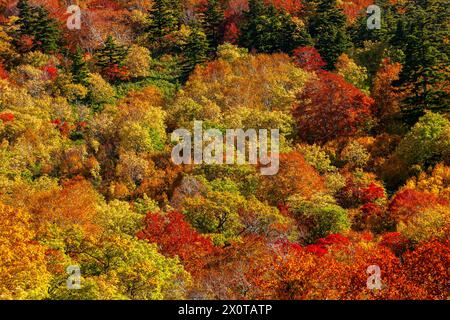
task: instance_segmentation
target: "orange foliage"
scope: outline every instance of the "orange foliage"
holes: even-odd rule
[[[388,58],[382,60],[382,64],[375,77],[372,89],[372,96],[375,101],[373,108],[373,114],[381,120],[391,117],[398,113],[400,110],[400,101],[402,96],[392,85],[393,82],[399,79],[399,75],[402,67],[400,63],[391,63]]]
[[[178,256],[183,262],[186,269],[190,272],[195,274],[201,269],[206,262],[206,256],[212,253],[215,249],[210,239],[201,235],[190,225],[184,219],[184,215],[177,212],[170,212],[165,214],[159,213],[151,213],[149,212],[145,218],[145,228],[137,234],[138,238],[157,243],[162,253],[171,256]]]
[[[446,300],[450,295],[450,242],[448,241],[442,242],[433,241],[431,242],[421,244],[412,251],[407,252],[404,256],[404,266],[406,274],[416,283],[420,283],[422,287],[427,293],[427,298]]]
[[[341,241],[328,246],[327,253],[310,252],[297,245],[285,244],[275,246],[271,254],[265,255],[262,260],[249,271],[248,275],[249,281],[255,286],[250,298],[263,299],[414,299],[426,297],[424,290],[405,276],[402,272],[400,261],[388,249],[381,247],[368,247],[362,243],[350,244]],[[367,284],[368,278],[367,269],[370,265],[379,265],[381,272],[381,290],[368,289]]]
[[[275,175],[261,177],[261,182],[259,192],[262,198],[267,199],[274,204],[284,203],[289,195],[299,194],[307,198],[309,198],[316,193],[325,191],[324,180],[314,168],[306,162],[302,154],[296,151],[284,154],[280,154],[280,167],[279,172]]]
[[[89,182],[80,177],[78,177],[63,183],[61,190],[50,190],[35,194],[29,201],[28,206],[33,218],[33,222],[39,232],[44,232],[50,225],[55,225],[64,230],[80,227],[86,234],[95,234],[99,229],[94,223],[94,218],[99,200],[97,192]]]
[[[439,198],[434,194],[410,189],[406,189],[401,191],[394,196],[389,206],[388,211],[389,209],[390,218],[398,222],[402,221],[406,221],[412,216],[425,209],[438,205],[450,205],[447,201]]]
[[[297,96],[297,103],[294,105],[293,114],[298,123],[299,135],[303,140],[310,142],[325,142],[338,137],[344,137],[354,135],[370,122],[371,114],[370,110],[373,100],[358,89],[344,80],[340,75],[323,71],[319,73],[319,78],[310,80],[306,85],[305,89]]]

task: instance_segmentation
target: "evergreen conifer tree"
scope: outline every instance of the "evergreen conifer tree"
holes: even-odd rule
[[[315,12],[311,17],[309,23],[309,33],[315,40],[315,46],[323,58],[327,63],[326,69],[332,69],[338,57],[349,48],[351,43],[346,24],[347,22],[347,18],[341,9],[337,8],[336,0],[320,0],[316,5]]]
[[[111,35],[109,35],[104,44],[96,53],[96,65],[100,67],[103,70],[112,66],[116,65],[121,66],[126,55],[127,51],[123,46],[119,45]]]
[[[186,80],[191,72],[197,64],[205,62],[207,59],[207,54],[209,49],[206,34],[198,23],[195,22],[190,25],[191,31],[188,37],[187,42],[183,51],[183,58],[184,56],[182,67],[182,80]]]
[[[87,84],[87,80],[89,75],[89,70],[86,62],[84,59],[84,57],[82,49],[78,46],[75,52],[72,56],[72,60],[71,71],[73,77],[73,81],[80,84],[85,85]]]
[[[403,110],[406,122],[413,124],[427,109],[439,112],[450,112],[450,99],[447,86],[450,80],[450,47],[448,43],[449,36],[450,8],[447,1],[441,0],[413,0],[406,3],[405,12],[400,19],[395,36],[392,40],[393,45],[398,45],[404,54],[403,68],[400,77],[400,84],[412,93],[405,101],[406,105]]]
[[[289,53],[298,46],[303,46],[311,44],[311,40],[309,35],[305,28],[300,28],[293,20],[291,15],[281,9],[276,9],[273,4],[265,5],[263,0],[249,0],[249,10],[244,13],[244,22],[241,28],[240,44],[250,50],[255,50],[268,53],[277,52],[285,52]]]
[[[203,22],[203,28],[207,37],[208,42],[211,49],[215,50],[220,43],[223,35],[224,11],[220,2],[220,0],[208,0],[204,13]]]
[[[52,53],[56,52],[60,49],[62,42],[61,30],[60,29],[58,23],[55,19],[51,18],[47,10],[42,6],[38,6],[34,7],[30,6],[27,0],[20,0],[17,6],[19,10],[19,18],[17,22],[19,28],[18,32],[19,36],[30,36],[33,40],[32,50],[39,50],[48,53]],[[20,39],[15,40],[20,42]]]

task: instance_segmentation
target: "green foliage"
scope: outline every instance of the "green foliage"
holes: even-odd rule
[[[300,239],[308,243],[313,243],[320,238],[323,238],[330,234],[346,232],[350,227],[350,222],[346,210],[340,207],[331,196],[316,194],[311,200],[307,200],[303,197],[299,195],[295,195],[288,198],[288,206],[293,213],[300,226]]]
[[[182,75],[182,79],[186,80],[191,72],[197,64],[201,64],[207,60],[207,54],[209,50],[207,38],[204,32],[199,25],[193,24],[189,30],[189,34],[186,40],[183,50]]]
[[[31,48],[40,50],[47,53],[57,52],[60,48],[62,42],[61,33],[57,21],[49,16],[49,12],[42,6],[30,6],[27,0],[20,0],[17,6],[19,10],[19,18],[17,22],[19,28],[18,32],[19,36],[24,36],[32,38],[32,44]]]
[[[399,157],[409,166],[415,165],[422,169],[425,169],[442,161],[450,156],[450,122],[446,118],[439,114],[427,112],[413,127],[409,133],[404,137],[396,149],[395,154]]]
[[[102,71],[103,70],[109,67],[115,66],[122,66],[127,53],[127,49],[123,46],[117,43],[117,41],[110,35],[109,35],[101,48],[97,50],[96,55],[96,65],[100,67]]]
[[[427,110],[438,112],[449,112],[450,103],[448,90],[445,89],[449,80],[449,66],[450,52],[448,44],[448,25],[450,21],[450,9],[445,0],[430,0],[424,1],[416,0],[406,2],[404,7],[405,13],[399,18],[397,30],[392,42],[397,45],[405,54],[400,80],[405,90],[411,90],[410,95],[405,101],[409,104],[404,108],[405,118],[409,123],[413,123]]]
[[[163,37],[177,30],[178,29],[181,16],[181,3],[176,0],[155,0],[149,15],[149,24],[148,29],[149,41],[150,43],[154,41],[158,42]]]
[[[339,56],[351,46],[349,34],[347,32],[346,27],[347,20],[342,10],[337,8],[336,0],[319,0],[316,5],[316,9],[309,22],[309,33],[315,41],[315,46],[322,57],[327,63],[326,69],[332,69]]]
[[[302,154],[307,162],[311,165],[321,174],[330,173],[328,172],[333,172],[337,169],[331,163],[330,159],[326,152],[318,145],[315,144],[311,145],[304,144],[297,147],[297,148]]]
[[[244,21],[241,27],[241,35],[239,41],[241,45],[251,50],[256,50],[259,52],[271,53],[280,51],[289,53],[297,47],[311,45],[311,39],[303,24],[298,18],[294,18],[288,13],[276,8],[271,4],[267,5],[261,0],[249,0],[249,9],[244,14]]]
[[[79,47],[77,47],[72,57],[71,73],[73,78],[73,81],[78,84],[81,84],[85,86],[88,84],[89,72],[89,70],[86,62],[84,59],[84,55],[82,49]]]
[[[223,26],[225,18],[223,9],[221,1],[217,0],[208,0],[205,6],[206,6],[203,16],[202,22],[209,45],[212,50],[216,50],[223,37]]]

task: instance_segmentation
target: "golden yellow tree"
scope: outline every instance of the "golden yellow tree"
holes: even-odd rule
[[[50,276],[46,268],[45,257],[45,247],[33,240],[34,234],[30,225],[30,215],[26,212],[0,203],[0,219],[2,222],[0,225],[0,299],[30,299],[45,298],[47,293],[47,287]]]

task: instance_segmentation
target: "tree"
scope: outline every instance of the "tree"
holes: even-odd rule
[[[350,39],[347,33],[346,28],[347,19],[342,10],[337,8],[336,0],[318,0],[315,11],[309,21],[309,32],[313,39],[315,39],[315,46],[321,55],[327,63],[326,69],[331,70],[336,62],[338,57],[348,49],[350,45]]]
[[[0,216],[2,223],[0,226],[0,256],[1,262],[0,271],[0,299],[41,299],[47,297],[47,288],[50,276],[46,268],[46,263],[45,258],[46,248],[35,240],[35,233],[32,227],[30,214],[28,212],[12,207],[0,203]]]
[[[148,212],[144,220],[144,227],[137,235],[139,239],[144,239],[151,243],[156,243],[162,253],[170,257],[178,256],[181,260],[188,271],[195,274],[199,272],[206,262],[206,258],[216,250],[213,245],[210,238],[201,235],[185,221],[184,215],[178,212],[158,213],[159,212],[152,213]]]
[[[348,82],[352,84],[359,89],[368,94],[368,85],[367,81],[368,77],[366,68],[360,66],[356,64],[354,60],[350,58],[347,54],[344,53],[340,56],[339,56],[335,64],[336,72],[344,78]]]
[[[42,6],[33,7],[28,4],[28,0],[20,0],[18,4],[18,8],[20,11],[17,23],[19,26],[18,34],[22,37],[31,37],[32,43],[31,48],[43,51],[43,52],[50,53],[57,52],[60,47],[62,39],[60,30],[57,21],[49,16],[49,12]]]
[[[233,114],[235,109],[245,107],[252,110],[257,109],[263,111],[282,111],[289,113],[296,91],[303,87],[310,75],[306,72],[295,67],[286,54],[275,54],[271,55],[265,54],[249,55],[236,48],[232,49],[228,46],[221,46],[218,54],[221,59],[205,63],[203,67],[194,69],[183,91],[177,97],[176,102],[171,106],[170,114],[176,118],[171,122],[182,123],[184,119],[199,119],[218,120],[217,112]],[[194,118],[190,118],[193,108],[196,112]],[[197,103],[195,107],[190,103],[190,99]]]
[[[159,43],[163,37],[174,32],[178,30],[181,17],[181,2],[177,0],[155,0],[151,10],[149,14],[149,25],[147,29],[150,43],[154,42]]]
[[[426,291],[429,298],[438,299],[446,299],[450,293],[450,287],[448,284],[450,265],[450,260],[448,257],[450,253],[450,245],[448,240],[442,242],[432,241],[419,245],[415,250],[407,252],[404,256],[404,264],[405,272],[411,279],[411,280],[421,284],[422,289]]]
[[[421,192],[416,190],[410,189],[406,189],[397,193],[392,199],[390,203],[388,208],[390,219],[391,219],[397,222],[405,222],[419,213],[426,210],[426,209],[438,206],[445,206],[449,202],[442,199],[431,193],[425,192]]]
[[[328,237],[330,234],[341,233],[349,230],[350,226],[350,221],[346,210],[339,206],[332,197],[328,197],[319,195],[314,195],[310,200],[298,194],[289,197],[287,202],[289,210],[296,219],[301,236],[300,237],[301,242],[312,243],[316,242],[320,238]]]
[[[314,47],[308,46],[303,47],[299,47],[294,50],[293,55],[294,63],[301,68],[310,71],[319,71],[322,67],[326,65],[322,58],[318,52]]]
[[[402,68],[401,64],[397,63],[393,63],[387,58],[385,58],[376,74],[371,91],[371,95],[375,101],[373,107],[373,113],[379,122],[377,126],[386,127],[388,121],[392,121],[394,117],[398,115],[400,111],[401,94],[399,92],[398,88],[394,87],[393,83],[399,79],[399,75]]]
[[[260,198],[268,201],[274,205],[282,204],[286,203],[288,197],[295,194],[298,194],[308,199],[314,194],[325,190],[323,179],[314,168],[305,161],[301,153],[293,151],[285,154],[280,154],[280,167],[279,172],[275,175],[261,177],[261,180],[258,192]]]
[[[150,61],[151,63],[150,51],[146,48],[135,45],[132,45],[128,51],[123,63],[129,73],[131,78],[138,78],[147,77],[150,72]]]
[[[205,6],[205,8],[202,21],[204,30],[209,44],[209,49],[216,50],[222,39],[224,35],[224,20],[225,18],[221,0],[208,0]]]
[[[370,123],[371,111],[373,100],[358,89],[352,85],[348,83],[339,75],[326,72],[322,72],[317,79],[311,79],[306,85],[303,91],[297,96],[297,100],[293,109],[293,115],[298,125],[298,133],[300,138],[310,143],[318,142],[322,143],[338,137],[351,136],[357,133]]]
[[[96,55],[96,65],[100,67],[103,73],[110,73],[110,78],[114,79],[117,75],[118,78],[120,75],[120,69],[123,65],[123,63],[127,53],[127,49],[123,46],[118,44],[114,38],[110,35],[109,35],[101,48],[97,50]]]
[[[407,166],[417,166],[417,169],[422,170],[434,165],[448,158],[450,154],[450,121],[442,115],[436,113],[428,112],[421,117],[411,130],[401,141],[397,147],[395,153],[405,162]]]
[[[280,52],[291,53],[293,49],[299,46],[311,45],[311,39],[302,22],[298,18],[294,18],[282,8],[277,8],[272,4],[264,4],[264,0],[249,0],[249,9],[244,14],[244,21],[241,28],[241,33],[239,41],[241,45],[249,49],[267,53]]]
[[[399,19],[395,37],[391,40],[398,45],[405,55],[402,70],[400,76],[400,82],[404,90],[411,93],[405,100],[407,104],[403,109],[405,120],[409,123],[415,123],[419,117],[423,115],[426,110],[434,110],[438,112],[449,112],[449,94],[446,90],[449,80],[449,66],[450,52],[445,40],[448,36],[448,25],[450,17],[450,8],[444,0],[415,0],[406,2],[403,8],[405,12]]]
[[[207,37],[199,24],[195,23],[190,26],[190,32],[183,50],[182,75],[183,80],[186,80],[197,64],[201,64],[207,60],[207,54],[209,49],[208,44]]]
[[[88,85],[89,71],[86,61],[84,59],[84,55],[82,50],[78,45],[75,51],[72,56],[72,60],[71,71],[73,79],[74,82],[86,86]]]

